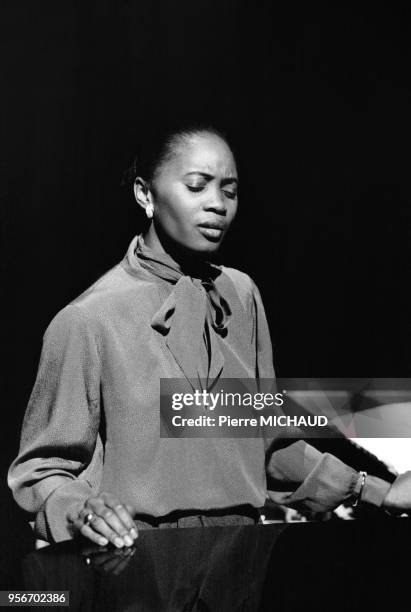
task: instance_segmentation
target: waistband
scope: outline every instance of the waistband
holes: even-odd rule
[[[159,528],[188,527],[205,526],[259,524],[260,520],[260,514],[259,509],[249,505],[241,505],[227,508],[206,510],[177,510],[163,516],[157,517],[144,514],[138,514],[134,516],[134,520],[140,529]]]

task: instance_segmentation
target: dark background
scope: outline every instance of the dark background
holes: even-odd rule
[[[171,2],[97,0],[93,2],[2,2],[2,25],[2,138],[5,162],[0,191],[5,204],[2,211],[3,318],[4,376],[1,460],[2,475],[17,452],[20,425],[36,372],[43,333],[52,316],[122,257],[130,240],[142,227],[131,193],[120,188],[121,177],[142,137],[157,123],[188,117],[218,124],[234,134],[240,168],[240,212],[222,253],[222,262],[246,271],[254,278],[262,293],[272,333],[277,373],[283,377],[408,377],[411,363],[408,293],[411,225],[409,171],[410,129],[410,13],[385,4],[372,10],[329,7],[325,10],[278,8],[272,1],[186,0]],[[2,477],[1,494],[10,539],[23,548],[28,538],[24,517],[17,517]]]

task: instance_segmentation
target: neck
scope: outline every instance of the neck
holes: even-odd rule
[[[155,227],[152,221],[147,231],[143,232],[143,239],[148,248],[158,253],[166,253],[180,266],[181,270],[190,275],[195,275],[189,273],[202,268],[211,257],[209,253],[200,253],[188,250],[178,244],[163,232],[159,229]]]

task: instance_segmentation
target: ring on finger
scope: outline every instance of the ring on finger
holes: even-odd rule
[[[89,512],[84,518],[84,525],[89,526],[93,519],[94,519],[95,515],[93,512]]]

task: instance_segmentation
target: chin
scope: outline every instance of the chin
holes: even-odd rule
[[[206,241],[191,247],[193,248],[189,249],[196,253],[201,254],[212,254],[216,253],[219,249],[221,245],[221,242],[216,242]]]

